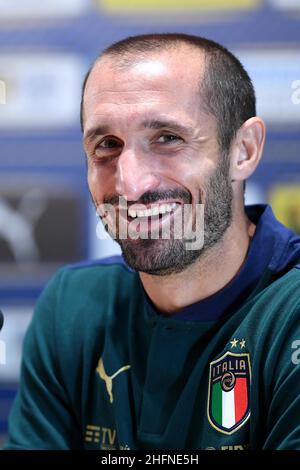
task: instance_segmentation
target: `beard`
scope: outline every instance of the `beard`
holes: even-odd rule
[[[164,276],[181,272],[201,258],[207,251],[220,242],[227,229],[230,225],[232,220],[232,201],[233,197],[231,184],[229,176],[229,158],[226,156],[221,156],[218,166],[203,189],[205,195],[204,206],[204,227],[200,227],[204,232],[204,236],[201,248],[192,250],[186,249],[186,240],[173,238],[167,239],[144,239],[140,238],[135,240],[129,238],[125,239],[116,238],[117,243],[120,245],[123,256],[126,262],[132,269],[149,274],[159,276]],[[153,203],[160,200],[175,199],[183,200],[184,203],[191,204],[191,194],[185,190],[177,189],[164,192],[152,192],[146,193],[140,198],[139,202],[143,204]]]

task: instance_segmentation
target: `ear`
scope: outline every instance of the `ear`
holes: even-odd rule
[[[237,132],[231,151],[231,175],[232,181],[241,181],[245,180],[252,175],[259,163],[262,155],[265,139],[265,134],[266,132],[265,125],[262,119],[258,117],[252,117],[243,123]]]

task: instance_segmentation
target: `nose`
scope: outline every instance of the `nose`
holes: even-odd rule
[[[147,161],[147,156],[138,155],[133,149],[124,149],[122,153],[118,158],[116,180],[116,191],[122,196],[131,201],[136,201],[147,191],[155,190],[160,184],[160,179],[155,173],[153,166],[153,162]]]

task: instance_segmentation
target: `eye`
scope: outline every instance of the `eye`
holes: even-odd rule
[[[97,148],[111,149],[112,148],[120,147],[121,143],[118,139],[111,137],[110,137],[103,139],[97,146]]]
[[[169,134],[168,133],[160,135],[158,139],[157,138],[157,142],[162,143],[172,143],[181,142],[184,140],[178,136],[174,134]]]
[[[95,148],[95,155],[98,157],[104,157],[108,155],[110,156],[113,153],[121,148],[122,148],[122,142],[116,138],[112,137],[106,137],[100,141]]]

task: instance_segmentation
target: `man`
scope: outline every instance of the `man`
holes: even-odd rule
[[[300,370],[293,345],[300,337],[300,239],[275,219],[270,208],[265,206],[244,207],[244,182],[253,173],[261,158],[265,136],[265,125],[255,112],[255,98],[251,81],[239,61],[223,47],[209,40],[181,34],[139,36],[126,39],[112,46],[102,53],[89,72],[83,87],[82,104],[83,139],[88,165],[88,183],[93,200],[106,228],[120,243],[125,261],[120,257],[64,268],[49,284],[40,299],[25,341],[20,390],[10,418],[10,436],[6,448],[17,449],[300,449]],[[178,221],[190,227],[178,236]]]

